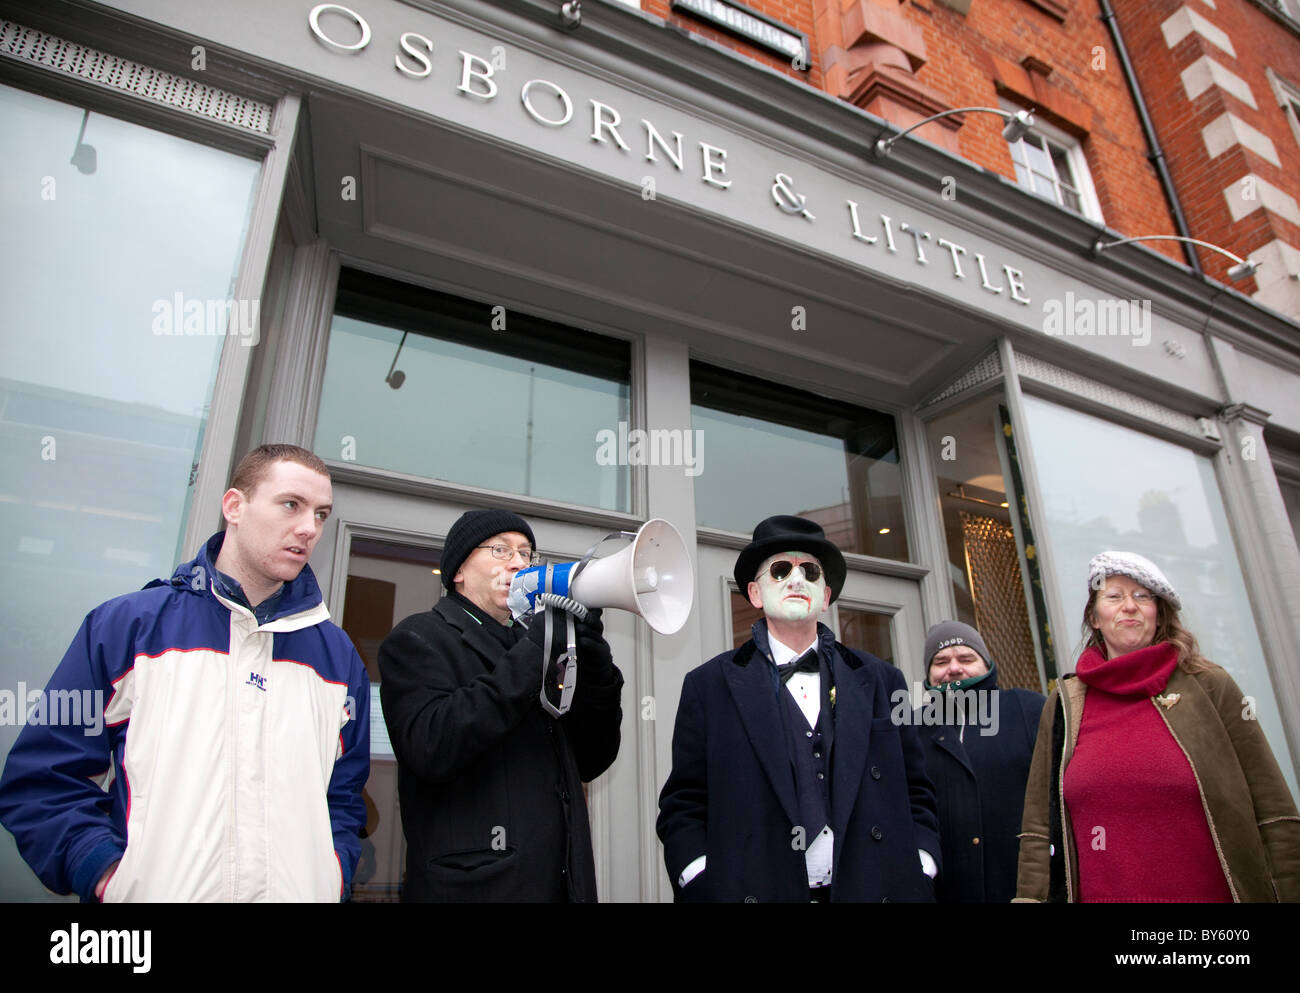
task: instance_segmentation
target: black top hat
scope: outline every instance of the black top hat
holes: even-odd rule
[[[823,528],[814,522],[797,516],[779,515],[764,519],[754,530],[752,542],[739,554],[733,575],[742,594],[755,577],[759,567],[769,557],[784,552],[798,551],[813,555],[824,568],[832,602],[842,590],[847,572],[844,558],[836,546],[826,539]]]

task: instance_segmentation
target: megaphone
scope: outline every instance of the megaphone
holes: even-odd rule
[[[686,544],[672,524],[662,519],[651,519],[636,532],[621,532],[632,540],[630,545],[613,555],[572,562],[534,567],[517,572],[512,581],[508,603],[516,620],[536,610],[538,594],[549,593],[573,600],[586,607],[613,607],[641,615],[655,632],[670,635],[682,629],[693,604],[693,573]]]

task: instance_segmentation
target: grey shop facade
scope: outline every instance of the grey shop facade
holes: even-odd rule
[[[925,627],[954,615],[980,627],[1010,682],[1040,689],[1073,664],[1091,554],[1115,546],[1153,557],[1177,585],[1202,648],[1243,686],[1294,789],[1300,754],[1300,326],[1147,250],[1089,254],[1102,228],[930,145],[906,140],[883,162],[871,157],[881,121],[618,3],[588,2],[577,30],[561,30],[553,2],[167,3],[7,3],[0,27],[0,121],[11,140],[3,262],[16,312],[3,341],[3,626],[14,649],[3,660],[0,741],[7,754],[27,708],[91,606],[169,572],[220,524],[220,497],[236,457],[264,440],[302,443],[330,462],[337,506],[312,562],[334,618],[349,631],[376,679],[375,648],[394,623],[437,598],[440,541],[465,508],[507,504],[530,518],[547,557],[573,560],[607,533],[665,517],[685,536],[696,565],[696,607],[681,633],[660,637],[627,613],[607,613],[607,631],[626,680],[622,753],[589,791],[600,891],[606,901],[669,899],[653,823],[684,673],[746,636],[754,613],[736,592],[731,566],[757,520],[778,512],[814,517],[849,555],[850,578],[828,620],[842,640],[886,658],[918,682]],[[394,768],[375,693],[369,834],[355,899],[395,899],[403,854]],[[0,842],[0,900],[49,899],[4,837]]]

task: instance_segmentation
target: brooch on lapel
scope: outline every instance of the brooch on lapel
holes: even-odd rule
[[[829,699],[831,707],[834,708],[836,701],[836,687],[832,686],[829,692]]]
[[[1181,698],[1181,694],[1177,693],[1173,693],[1155,697],[1159,705],[1168,710],[1172,708]]]

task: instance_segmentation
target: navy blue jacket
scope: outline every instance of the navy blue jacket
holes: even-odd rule
[[[685,678],[673,738],[673,767],[661,795],[657,826],[676,899],[683,901],[808,902],[809,894],[804,851],[794,843],[800,823],[794,771],[779,709],[780,691],[767,650],[765,621],[755,625],[754,640],[695,669]],[[836,695],[832,721],[822,723],[828,740],[831,786],[830,826],[835,835],[831,898],[836,901],[932,901],[932,885],[922,870],[918,848],[940,857],[934,796],[914,727],[891,718],[891,704],[907,697],[903,674],[878,658],[838,645],[829,629],[819,624],[819,649],[830,658]],[[682,890],[676,886],[682,870],[700,855],[707,855],[707,867]]]
[[[924,747],[926,766],[937,793],[943,865],[935,886],[938,902],[961,903],[1007,903],[1015,896],[1020,832],[1025,790],[1044,698],[1043,694],[1021,689],[998,690],[996,666],[969,694],[989,694],[967,720],[963,735],[960,716],[949,723],[926,724],[924,708],[914,715]],[[977,714],[996,714],[996,733],[985,735],[977,722]],[[941,708],[931,708],[931,714],[939,716]]]

